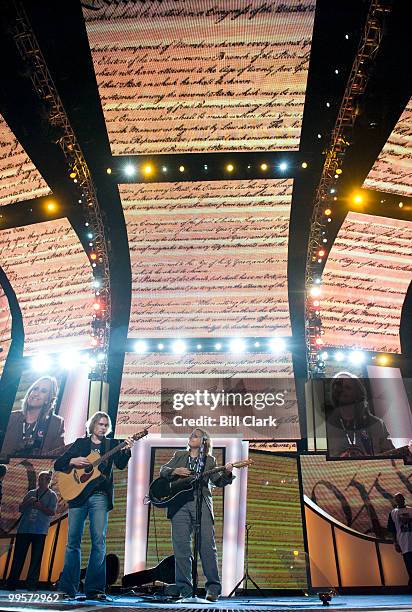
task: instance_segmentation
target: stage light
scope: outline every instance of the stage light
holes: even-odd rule
[[[159,351],[160,350],[163,350],[164,348],[164,344],[162,343],[158,343],[157,347]]]
[[[239,338],[234,338],[236,339],[231,340],[229,344],[229,348],[230,352],[235,353],[237,354],[242,353],[246,350],[246,344],[244,340]]]
[[[317,135],[318,140],[319,139],[323,138],[322,137],[322,136],[319,132]]]
[[[330,106],[330,102],[326,102],[326,107],[329,108],[330,108],[331,104]]]
[[[142,354],[148,351],[148,346],[146,342],[144,341],[139,341],[135,343],[134,348],[134,352],[138,354]]]
[[[146,176],[150,176],[153,172],[153,168],[150,164],[146,164],[143,169],[143,171]]]
[[[343,170],[340,168],[339,167],[336,171],[337,176],[338,175],[342,174]]]
[[[136,168],[131,164],[129,164],[124,167],[124,172],[127,176],[131,177],[132,176],[136,173]]]
[[[348,40],[349,38],[349,34],[345,34],[345,39]]]
[[[390,357],[388,355],[382,354],[383,355],[378,355],[376,358],[376,363],[381,366],[387,366],[391,361]]]
[[[88,221],[87,223],[86,221],[84,225],[86,226],[84,227],[86,227],[90,226],[89,225]]]
[[[196,346],[197,350],[201,350],[202,349],[202,345],[201,344],[197,344]]]
[[[314,281],[315,283],[316,284],[321,284],[322,280],[319,276],[317,279],[316,277]]]
[[[329,208],[325,209],[324,213],[326,216],[330,216],[332,212],[333,211]]]
[[[293,554],[296,558],[299,554],[299,551],[298,550],[294,550],[293,553]]]
[[[325,238],[323,238],[322,242],[326,244],[328,240]]]
[[[319,307],[320,303],[319,300],[314,300],[313,302],[313,306],[315,307]]]
[[[70,369],[74,367],[79,363],[80,359],[80,355],[77,351],[73,350],[67,350],[67,351],[60,353],[58,359],[59,364],[61,368],[66,369]]]
[[[89,239],[93,239],[93,235],[90,231],[87,235],[88,240]]]
[[[90,258],[93,262],[94,261],[97,259],[97,254],[93,252],[90,254]]]
[[[182,354],[186,352],[187,351],[187,347],[186,343],[181,340],[178,340],[172,343],[172,352],[175,354]]]
[[[182,165],[179,166],[179,170],[182,174],[185,170],[185,167]]]
[[[222,344],[220,343],[216,343],[215,345],[215,349],[216,351],[220,351],[222,348]]]
[[[269,342],[269,350],[273,353],[280,353],[285,351],[286,349],[286,343],[284,339],[282,338],[271,338]]]
[[[321,257],[323,257],[325,255],[325,251],[322,249],[318,252],[318,256]]]
[[[166,173],[168,169],[167,168],[166,166],[162,166],[162,172]]]
[[[337,76],[339,74],[339,70],[337,69],[336,68],[334,72]]]
[[[53,201],[48,201],[46,204],[46,208],[48,212],[55,212],[57,209],[57,204]]]
[[[329,216],[327,219],[328,220],[326,221],[330,223],[332,220]]]
[[[262,163],[260,167],[262,171],[266,171],[268,169],[268,165],[266,163]]]
[[[318,337],[315,340],[316,345],[320,346],[323,345],[324,342],[323,342],[322,338]]]
[[[256,341],[254,344],[255,348],[261,347],[260,346],[260,342]]]
[[[321,356],[322,360],[326,361],[328,359],[329,355],[327,351],[323,351],[321,354]]]
[[[111,168],[107,168],[106,171],[106,172],[109,176],[112,172],[112,169]]]
[[[336,189],[335,188],[331,188],[330,191],[331,195],[332,194],[336,193]]]
[[[305,169],[308,167],[308,163],[306,162],[302,162],[301,166],[304,170]]]
[[[336,362],[342,362],[345,358],[345,354],[341,351],[337,351],[334,355],[334,358]]]
[[[231,172],[235,169],[234,168],[233,164],[227,164],[226,167],[227,172]]]
[[[321,288],[317,286],[312,286],[309,291],[311,297],[319,297],[321,294]]]
[[[104,361],[105,357],[105,354],[103,352],[99,352],[101,353],[98,353],[97,357],[97,361],[100,362]]]
[[[101,285],[101,283],[99,279],[94,279],[93,283],[92,284],[94,288],[99,288]]]
[[[31,359],[31,367],[34,371],[39,372],[46,372],[50,370],[52,366],[52,362],[51,358],[48,354],[41,353],[34,355]]]
[[[70,171],[69,177],[73,179],[75,179],[77,175],[78,174],[74,171],[72,171],[71,173]]]
[[[403,202],[399,202],[398,206],[400,207],[398,208],[403,208],[404,204],[403,206]]]
[[[361,204],[363,201],[363,196],[360,194],[355,194],[353,198],[353,203],[356,204]]]
[[[281,162],[279,165],[279,170],[283,172],[287,170],[288,166],[289,165],[285,162]]]
[[[203,168],[206,172],[208,169],[208,165],[206,164],[204,164]]]
[[[100,310],[100,304],[97,302],[96,301],[93,305],[93,309],[96,311]]]
[[[356,351],[352,351],[349,355],[349,361],[354,365],[359,365],[363,363],[365,361],[366,357],[365,353],[361,351],[355,350]]]

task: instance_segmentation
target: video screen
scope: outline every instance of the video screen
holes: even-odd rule
[[[250,427],[253,421],[249,420],[244,424],[231,421],[234,427],[226,427],[218,432],[227,435],[229,431],[235,438],[244,435],[244,439],[260,439],[264,436],[278,440],[295,440],[301,438],[293,368],[290,353],[277,354],[271,353],[253,353],[253,363],[245,363],[241,355],[235,355],[228,353],[207,353],[199,351],[178,355],[171,353],[150,353],[144,354],[126,353],[121,386],[115,434],[120,438],[130,435],[150,426],[150,434],[162,432],[161,389],[168,379],[178,379],[182,385],[198,379],[207,380],[212,378],[224,385],[230,384],[225,379],[232,379],[232,386],[237,384],[251,389],[259,387],[261,379],[270,379],[276,383],[281,391],[288,391],[287,399],[279,407],[271,406],[270,411],[277,419],[274,424],[253,422],[259,427]],[[194,427],[189,421],[181,428],[179,423],[173,434],[187,435]],[[248,412],[259,419],[259,411],[251,408]],[[213,435],[214,426],[209,427],[205,421],[203,425]]]
[[[412,241],[412,221],[370,215],[349,211],[331,248],[323,274],[322,293],[319,298],[324,334],[323,339],[326,346],[347,347],[380,352],[401,353],[399,333],[402,309],[411,280],[411,266],[410,245]]]
[[[299,146],[316,4],[315,0],[253,0],[249,2],[222,0],[149,0],[144,2],[96,3],[83,9],[96,77],[113,155],[196,152],[234,151],[297,150]]]
[[[307,385],[307,409],[309,440],[314,431],[317,438],[314,448],[309,445],[309,450],[327,450],[328,459],[382,458],[387,457],[403,459],[407,464],[412,464],[412,432],[411,383],[410,379],[402,379],[398,368],[386,368],[375,366],[367,366],[368,376],[360,377],[348,371],[339,371],[334,377],[314,380]]]
[[[120,191],[129,240],[132,269],[132,299],[129,336],[136,334],[140,337],[174,337],[177,333],[191,337],[248,336],[287,336],[291,334],[287,284],[287,265],[290,209],[293,184],[293,179],[262,179],[251,180],[207,181],[177,183],[128,184],[120,186]]]
[[[386,459],[369,462],[362,459],[350,461],[328,461],[326,457],[321,455],[302,455],[300,459],[301,463],[304,494],[334,519],[363,534],[369,535],[382,539],[393,539],[387,530],[388,516],[394,506],[394,495],[400,491],[406,499],[410,498],[411,487],[410,480],[411,470],[410,466],[405,466],[402,460]]]
[[[10,417],[8,423],[0,453],[0,457],[4,462],[9,457],[56,457],[64,453],[66,446],[85,434],[85,423],[87,419],[89,384],[87,364],[78,364],[68,371],[62,368],[57,368],[49,374],[40,374],[29,368],[23,371]]]

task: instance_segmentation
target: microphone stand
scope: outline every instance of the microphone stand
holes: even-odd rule
[[[192,567],[192,596],[178,600],[183,603],[192,603],[207,604],[211,603],[205,599],[197,597],[198,577],[198,561],[201,539],[201,528],[202,508],[203,498],[202,494],[203,474],[205,470],[206,460],[206,439],[203,437],[199,451],[198,460],[195,473],[195,480],[193,488],[196,506],[194,533],[193,562]]]

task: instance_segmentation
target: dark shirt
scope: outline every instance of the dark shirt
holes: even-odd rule
[[[102,491],[107,493],[109,503],[108,508],[109,512],[113,507],[113,499],[114,495],[113,486],[113,464],[119,469],[123,469],[126,467],[131,455],[130,449],[126,449],[118,452],[114,454],[105,462],[99,465],[99,469],[106,480],[103,484],[98,483],[98,487],[103,487]],[[55,462],[54,467],[56,471],[68,472],[70,469],[70,459],[81,456],[86,458],[91,452],[92,445],[90,436],[82,438],[78,438],[66,452]],[[73,500],[69,502],[69,508],[79,507],[83,505],[88,498],[97,490],[93,487],[91,490],[86,487],[81,494]],[[103,440],[105,449],[103,454],[123,442],[121,440],[115,440],[111,438],[107,438]]]

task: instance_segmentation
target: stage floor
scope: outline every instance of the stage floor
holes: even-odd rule
[[[89,601],[40,601],[41,593],[0,591],[0,610],[21,612],[29,610],[39,610],[88,612],[92,610],[96,612],[111,609],[118,612],[134,609],[144,612],[152,612],[156,610],[172,610],[176,609],[184,611],[205,609],[218,612],[238,610],[245,612],[249,611],[270,610],[274,612],[302,609],[306,611],[325,609],[330,611],[337,610],[364,612],[390,610],[412,610],[412,594],[398,595],[335,595],[328,607],[323,606],[317,596],[312,595],[305,597],[274,597],[260,598],[252,596],[248,597],[223,598],[216,602],[207,604],[179,603],[166,603],[155,599],[115,595],[111,596],[112,600],[104,603]],[[53,596],[52,592],[42,592],[46,596]]]

